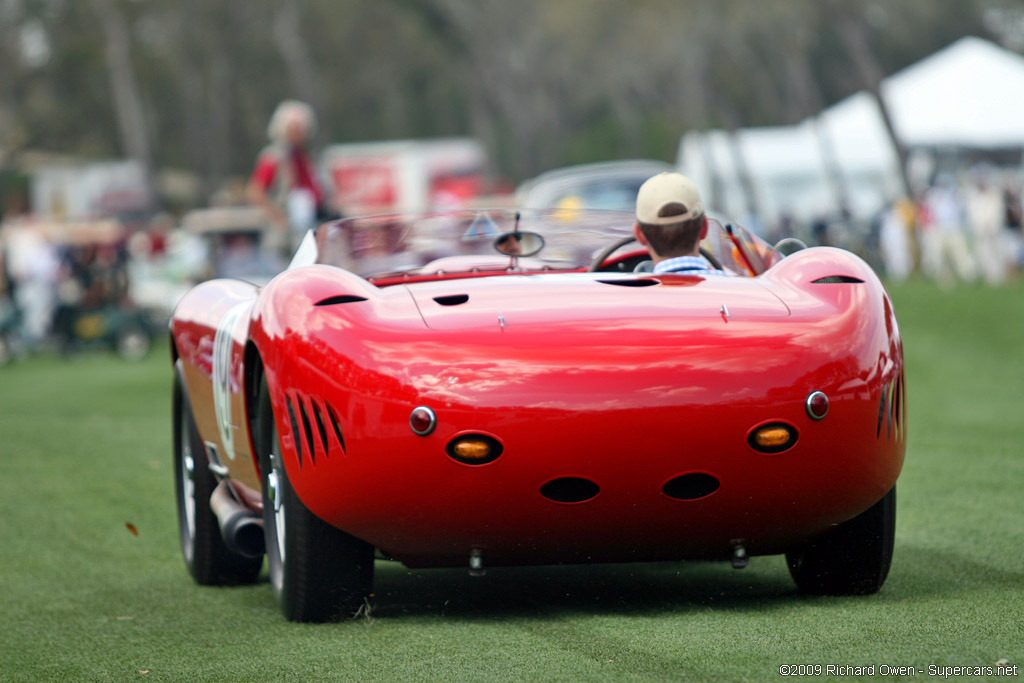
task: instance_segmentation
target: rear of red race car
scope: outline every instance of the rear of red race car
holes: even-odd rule
[[[877,279],[861,261],[838,250],[816,249],[796,254],[758,278],[609,275],[521,275],[376,288],[338,269],[316,267],[276,279],[256,302],[247,357],[259,364],[264,408],[254,419],[272,575],[292,619],[329,619],[369,590],[366,551],[372,546],[412,567],[639,561],[698,558],[731,559],[739,566],[751,555],[786,553],[798,585],[811,592],[872,593],[884,581],[892,551],[895,487],[905,449],[902,350],[892,305]],[[310,571],[316,582],[349,584],[330,614],[311,608],[324,597],[294,576]],[[315,568],[318,562],[346,565],[341,576]],[[295,508],[309,515],[312,531],[296,526]],[[261,403],[252,386],[250,404]]]

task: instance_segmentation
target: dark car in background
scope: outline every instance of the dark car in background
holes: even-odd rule
[[[624,160],[572,166],[551,170],[523,183],[517,190],[517,204],[523,209],[598,209],[628,211],[634,211],[637,192],[644,181],[658,173],[676,170],[670,163],[653,160]]]

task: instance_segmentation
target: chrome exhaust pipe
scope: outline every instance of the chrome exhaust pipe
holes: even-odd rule
[[[210,498],[210,507],[217,519],[224,542],[230,551],[249,558],[259,557],[265,553],[265,545],[262,518],[236,501],[230,490],[228,482],[224,480],[218,484]]]

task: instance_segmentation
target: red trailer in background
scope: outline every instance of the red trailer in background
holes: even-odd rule
[[[338,144],[325,149],[323,162],[325,175],[329,180],[331,198],[336,209],[346,215],[399,212],[417,212],[463,208],[475,198],[488,191],[487,155],[479,141],[467,138],[432,139]]]

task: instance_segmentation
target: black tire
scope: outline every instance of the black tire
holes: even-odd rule
[[[888,574],[893,554],[896,512],[896,490],[894,486],[881,500],[860,515],[840,525],[823,537],[786,554],[789,570],[799,589],[804,593],[820,595],[863,595],[875,593],[881,588]]]
[[[226,547],[216,518],[209,504],[210,498],[217,483],[209,468],[206,453],[198,434],[184,382],[181,360],[175,363],[174,396],[174,471],[180,541],[185,562],[189,572],[197,583],[203,585],[241,585],[255,582],[262,566],[262,557],[250,558],[232,552]]]
[[[372,546],[328,524],[313,514],[300,500],[291,486],[280,455],[279,441],[265,378],[260,385],[258,417],[259,460],[263,492],[264,530],[270,580],[286,619],[299,622],[320,622],[339,621],[356,616],[372,590],[374,552]]]

